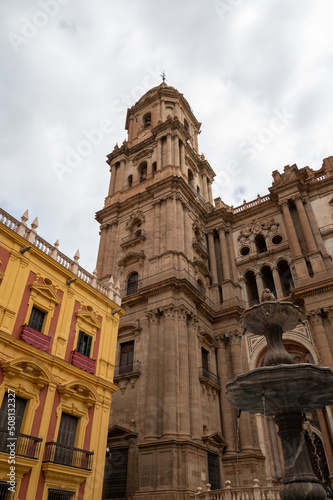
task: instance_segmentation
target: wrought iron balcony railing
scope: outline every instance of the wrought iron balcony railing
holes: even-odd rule
[[[28,435],[20,433],[16,433],[14,436],[10,436],[7,429],[2,429],[0,432],[0,452],[9,453],[10,448],[9,447],[10,443],[15,443],[15,453],[17,456],[21,456],[38,460],[39,456],[42,439]]]
[[[216,385],[220,387],[221,386],[220,382],[220,378],[216,375],[208,370],[208,369],[204,367],[200,367],[199,370],[199,378],[203,377],[204,378],[212,382]]]
[[[49,462],[63,465],[87,470],[92,470],[93,458],[94,452],[89,451],[76,448],[59,443],[55,442],[48,442],[45,446],[45,450],[44,455],[43,462]]]

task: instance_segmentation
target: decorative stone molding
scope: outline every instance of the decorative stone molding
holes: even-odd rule
[[[127,221],[126,226],[127,229],[131,229],[138,223],[144,223],[145,221],[145,217],[142,211],[140,210],[135,210],[130,216],[129,220]]]

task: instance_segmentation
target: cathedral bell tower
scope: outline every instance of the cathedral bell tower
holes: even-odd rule
[[[207,230],[207,217],[214,212],[211,185],[215,174],[208,162],[198,149],[198,136],[201,126],[183,95],[164,82],[146,93],[127,113],[126,121],[127,139],[108,156],[111,174],[109,190],[104,207],[96,216],[101,225],[100,245],[97,264],[98,278],[107,283],[112,280],[119,284],[123,307],[127,311],[120,323],[114,380],[120,388],[113,398],[108,445],[113,457],[121,456],[123,484],[119,486],[119,477],[113,475],[112,457],[106,469],[104,498],[138,498],[185,500],[200,487],[210,482],[215,489],[222,485],[222,454],[227,445],[221,423],[221,409],[228,406],[224,396],[224,386],[229,375],[224,368],[224,352],[221,347],[218,358],[214,319],[217,311],[221,311],[223,285],[227,289],[234,308],[225,317],[219,312],[229,331],[237,330],[239,310],[236,294],[231,298],[232,290],[238,290],[235,267],[231,267],[232,239],[224,228]],[[254,453],[253,469],[259,478],[261,473],[257,468],[258,450],[254,450],[250,420],[241,426],[248,453]],[[235,452],[234,444],[228,444],[230,474],[234,474]],[[223,384],[217,374],[218,359],[224,376]],[[234,431],[231,424],[225,428],[233,440]],[[216,245],[223,241],[222,250]]]

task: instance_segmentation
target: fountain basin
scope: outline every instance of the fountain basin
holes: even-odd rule
[[[261,367],[238,376],[226,384],[226,394],[228,401],[241,410],[262,414],[272,417],[285,412],[296,411],[305,412],[322,408],[333,403],[333,372],[329,368],[308,364],[295,364],[291,365],[281,365]]]
[[[278,325],[282,331],[292,330],[294,328],[300,323],[302,316],[301,310],[296,306],[290,302],[267,301],[253,306],[245,311],[242,316],[242,325],[250,332],[257,335],[266,335],[267,330],[271,330],[272,326]]]

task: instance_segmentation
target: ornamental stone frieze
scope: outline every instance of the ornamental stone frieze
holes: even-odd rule
[[[279,223],[273,219],[266,219],[262,221],[258,221],[254,220],[248,225],[240,230],[240,233],[238,237],[239,244],[242,245],[249,242],[255,238],[259,234],[263,234],[263,236],[270,234],[274,235],[278,233],[279,227]]]

